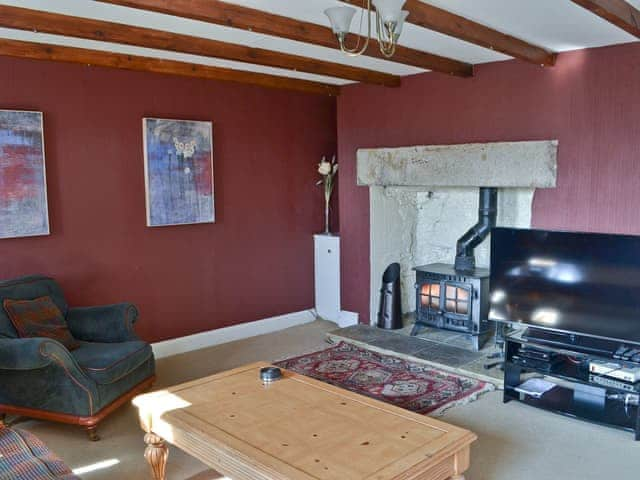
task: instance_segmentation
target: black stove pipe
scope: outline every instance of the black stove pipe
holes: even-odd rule
[[[481,187],[479,194],[479,218],[478,223],[465,233],[457,242],[455,264],[455,270],[463,272],[468,271],[473,271],[475,268],[475,259],[474,250],[488,235],[492,228],[496,226],[497,210],[497,188],[489,187]]]

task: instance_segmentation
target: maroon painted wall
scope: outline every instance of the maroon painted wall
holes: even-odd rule
[[[386,89],[359,85],[344,89],[338,101],[339,156],[341,161],[340,208],[342,264],[342,309],[359,312],[361,321],[369,322],[369,221],[368,188],[355,186],[355,152],[359,147],[388,147],[427,144],[452,144],[472,142],[538,140],[559,139],[558,180],[557,189],[541,190],[536,193],[533,210],[533,225],[541,228],[640,234],[640,43],[560,54],[556,67],[545,69],[515,60],[478,66],[474,79],[459,79],[431,73],[405,78],[400,89]]]
[[[331,98],[228,83],[44,62],[0,58],[0,108],[44,111],[47,178],[52,235],[44,237],[0,240],[0,279],[38,272],[51,275],[60,281],[72,305],[102,304],[126,300],[137,303],[142,315],[137,330],[145,339],[155,341],[310,308],[313,304],[313,233],[322,230],[322,193],[314,184],[318,177],[314,170],[321,155],[332,155],[336,149],[335,100]],[[146,116],[213,121],[216,217],[216,224],[146,228],[141,119]]]

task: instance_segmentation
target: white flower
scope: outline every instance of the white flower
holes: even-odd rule
[[[332,171],[332,167],[330,163],[324,160],[318,164],[318,173],[321,175],[329,175]]]
[[[184,157],[186,158],[190,158],[194,155],[196,146],[195,141],[191,141],[189,142],[184,144]]]
[[[335,174],[338,170],[338,165],[339,164],[335,163],[333,165],[333,174]]]

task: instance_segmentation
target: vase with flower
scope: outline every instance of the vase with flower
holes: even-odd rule
[[[335,177],[338,171],[338,164],[334,155],[331,161],[327,161],[325,156],[322,157],[321,161],[318,165],[318,173],[323,177],[317,183],[317,185],[323,185],[324,191],[324,199],[325,203],[324,207],[325,223],[324,235],[331,235],[329,227],[329,222],[330,202],[335,182]]]

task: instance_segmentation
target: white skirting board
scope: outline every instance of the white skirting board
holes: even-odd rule
[[[231,326],[159,342],[151,344],[156,358],[162,358],[225,343],[281,330],[291,327],[312,322],[317,319],[314,310],[306,310],[255,321]]]
[[[359,321],[359,313],[341,310],[338,315],[337,321],[332,319],[326,318],[319,314],[314,309],[317,319],[324,320],[336,323],[339,328],[343,328],[355,325],[357,325]]]
[[[340,313],[337,323],[340,328],[344,328],[350,326],[357,325],[359,320],[359,313],[342,310]]]

